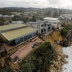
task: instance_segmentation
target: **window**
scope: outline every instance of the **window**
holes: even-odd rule
[[[34,31],[33,36],[36,36],[37,34],[37,32],[35,32]]]
[[[27,36],[24,36],[24,41],[28,40],[27,39]]]
[[[43,25],[46,26],[46,25],[47,24]]]
[[[43,33],[43,29],[42,28],[41,33]]]
[[[20,39],[16,39],[15,41],[17,45],[18,44],[20,43]]]
[[[43,25],[40,26],[43,27]]]
[[[17,60],[21,60],[16,56],[13,60],[13,62],[16,62]]]
[[[48,30],[51,30],[50,26],[49,28],[48,26]]]
[[[10,40],[9,45],[15,45],[15,40],[11,41]]]
[[[24,37],[20,38],[20,42],[23,42],[23,38]]]

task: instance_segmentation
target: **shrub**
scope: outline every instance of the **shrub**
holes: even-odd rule
[[[1,69],[0,72],[13,72],[10,68],[9,64],[7,67],[6,65],[6,67]]]
[[[61,31],[61,35],[66,35],[67,33],[67,29],[65,28],[64,27]]]
[[[54,49],[49,42],[45,42],[45,43],[41,45],[41,46],[37,48],[35,52],[33,53],[29,59],[30,60],[27,60],[22,68],[22,71],[25,72],[46,72],[46,70],[48,70],[49,66],[50,68],[50,65],[52,62],[56,57],[56,53]]]

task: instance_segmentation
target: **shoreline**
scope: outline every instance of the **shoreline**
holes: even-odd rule
[[[63,65],[63,72],[72,72],[72,45],[71,45],[67,47],[64,47],[63,49],[63,53],[69,56],[68,57],[64,59],[69,63],[67,63]]]
[[[62,51],[63,47],[60,45],[56,45],[56,48],[55,49],[57,53],[57,59],[53,61],[53,63],[50,68],[50,72],[62,72],[63,65],[66,63],[68,62],[66,61],[65,58],[66,57],[68,56],[63,54],[63,49]]]
[[[72,71],[68,71],[64,70],[68,68],[63,67],[67,65],[68,65],[69,62],[68,61],[69,55],[65,53],[64,54],[64,50],[65,48],[66,52],[68,51],[69,53],[69,50],[66,50],[67,48],[72,47],[72,43],[70,46],[66,47],[64,47],[60,46],[59,50],[61,47],[61,50],[62,48],[61,53],[59,53],[57,52],[59,51],[55,51],[58,53],[58,55],[57,59],[54,61],[53,62],[53,63],[50,68],[50,72],[72,72]],[[71,58],[71,60],[72,60],[72,59]]]

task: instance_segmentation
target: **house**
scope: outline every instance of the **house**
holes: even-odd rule
[[[1,34],[0,32],[0,37],[6,44],[10,45],[14,45],[15,46],[27,41],[33,38],[37,35],[37,29],[32,28],[27,26],[24,24],[17,24],[19,25],[15,24],[12,24],[8,25],[0,26],[0,30]]]
[[[0,18],[3,18],[5,22],[4,23],[4,24],[8,24],[13,20],[11,19],[15,16],[13,15],[0,15]]]
[[[60,30],[61,23],[60,25],[60,20],[58,18],[46,17],[42,19],[45,21],[47,21],[53,25],[51,26],[55,28],[55,29],[59,28]]]
[[[51,32],[52,28],[52,27],[51,23],[46,22],[48,21],[37,20],[36,22],[28,22],[27,25],[36,29],[37,29],[39,34],[48,34],[46,33]]]
[[[0,18],[4,17],[2,16],[4,15],[0,14]]]
[[[11,24],[24,24],[24,22],[22,21],[12,21]]]
[[[59,18],[62,25],[65,24],[63,25],[72,24],[72,14],[64,14],[59,17]]]

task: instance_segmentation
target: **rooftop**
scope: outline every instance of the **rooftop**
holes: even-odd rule
[[[57,18],[47,17],[42,19],[46,20],[51,23],[58,23],[59,21],[59,19]]]
[[[8,24],[10,25],[6,25],[0,26],[0,32],[8,30],[17,28],[27,26],[24,24],[17,24],[19,25],[15,24]]]
[[[0,34],[2,34],[8,41],[9,39],[9,41],[17,38],[25,35],[32,32],[36,31],[36,29],[30,27],[27,27],[19,29],[6,32]]]
[[[22,21],[12,21],[12,24],[24,24],[24,22]]]
[[[72,14],[64,14],[60,16],[63,17],[71,19],[72,18]]]
[[[34,22],[28,22],[28,24],[36,24],[42,23],[46,22],[41,20],[37,20]]]
[[[0,14],[0,17],[4,17],[2,18],[6,17],[7,19],[7,17],[11,18],[15,16],[13,15],[4,15]]]
[[[46,20],[44,19],[53,20],[58,20],[58,18],[46,17],[42,19]]]

